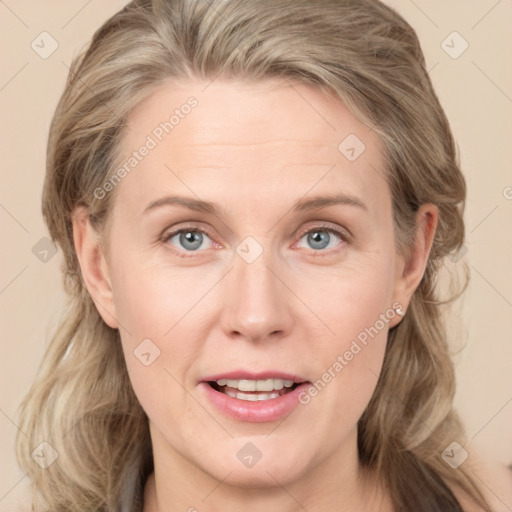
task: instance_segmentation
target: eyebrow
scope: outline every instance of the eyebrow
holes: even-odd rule
[[[314,210],[335,205],[345,205],[357,207],[362,209],[368,211],[367,206],[358,198],[352,195],[351,194],[338,194],[322,196],[318,196],[307,199],[301,199],[294,204],[290,211],[299,211],[301,212]],[[166,196],[149,203],[143,213],[145,214],[155,209],[166,206],[180,206],[196,212],[220,216],[220,210],[214,203],[183,196]]]

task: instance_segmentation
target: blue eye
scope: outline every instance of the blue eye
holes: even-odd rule
[[[173,245],[179,249],[183,249],[188,252],[197,251],[200,249],[206,249],[211,247],[211,240],[209,245],[206,247],[202,247],[203,243],[209,238],[205,232],[195,229],[182,229],[168,235],[167,240]]]
[[[196,252],[200,252],[213,247],[213,242],[207,233],[201,229],[194,227],[180,229],[168,234],[163,237],[163,242],[171,245],[177,249],[178,254],[184,256]],[[304,232],[300,238],[299,243],[305,240],[307,245],[299,245],[299,248],[313,249],[314,251],[325,252],[324,250],[333,248],[339,245],[347,239],[343,234],[332,228],[328,227],[319,226]]]
[[[343,239],[341,234],[331,229],[321,228],[316,228],[309,231],[302,236],[300,240],[306,239],[306,242],[311,249],[318,251],[325,249],[329,249],[338,245]],[[336,239],[338,241],[336,244]]]

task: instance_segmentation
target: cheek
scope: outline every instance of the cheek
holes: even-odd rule
[[[394,259],[392,254],[382,252],[363,255],[354,259],[350,263],[340,266],[338,270],[330,269],[317,270],[313,273],[306,270],[300,273],[301,278],[296,280],[295,285],[299,295],[330,331],[327,335],[328,345],[342,349],[346,342],[356,337],[361,331],[374,325],[383,313],[395,314],[390,309],[393,302],[394,286]]]
[[[189,371],[200,356],[205,336],[200,314],[205,312],[201,298],[220,279],[211,272],[201,272],[196,269],[172,269],[168,265],[154,264],[149,260],[126,258],[118,261],[111,274],[114,295],[115,313],[119,323],[124,355],[133,388],[142,406],[150,418],[170,418],[175,410],[182,410],[187,407],[183,397],[183,386],[190,387]]]
[[[382,256],[360,261],[357,268],[346,268],[336,276],[332,274],[316,280],[315,290],[307,295],[307,287],[301,290],[301,296],[327,327],[322,336],[313,336],[317,373],[313,386],[302,398],[303,405],[318,400],[317,405],[327,411],[333,424],[355,424],[363,412],[373,393],[380,373],[385,352],[390,321],[397,315],[392,308],[393,296],[393,258]]]
[[[118,267],[112,277],[116,315],[118,319],[130,333],[134,335],[161,339],[165,338],[188,312],[192,311],[199,302],[204,294],[218,279],[210,272],[193,269],[173,269],[169,265],[159,264],[155,265],[141,260],[127,261]]]

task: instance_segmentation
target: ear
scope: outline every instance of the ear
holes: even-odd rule
[[[401,307],[400,309],[405,313],[409,305],[410,299],[422,280],[427,264],[435,234],[439,215],[438,208],[432,204],[424,204],[419,209],[416,216],[416,226],[413,244],[406,256],[400,254],[397,260],[395,275],[394,304],[398,303]],[[398,314],[390,323],[392,327],[400,322],[400,316]]]
[[[88,291],[98,311],[107,325],[113,328],[118,328],[118,323],[116,317],[111,283],[106,260],[100,242],[98,234],[91,224],[88,213],[85,207],[80,207],[74,210],[72,217],[73,221],[73,237],[75,249],[79,262],[83,278]]]

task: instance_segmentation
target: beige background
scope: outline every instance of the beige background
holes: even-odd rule
[[[467,216],[467,252],[462,260],[449,263],[451,268],[459,270],[466,261],[472,270],[471,284],[464,299],[456,305],[461,314],[452,324],[454,347],[467,344],[456,358],[458,381],[456,405],[466,423],[470,443],[465,446],[470,455],[476,447],[491,458],[507,464],[512,463],[512,326],[512,272],[512,229],[512,76],[509,57],[512,44],[512,2],[508,0],[388,0],[418,31],[433,82],[450,121],[460,149],[462,165],[469,185]],[[0,404],[0,511],[19,510],[18,501],[25,491],[27,479],[15,463],[13,448],[19,402],[30,385],[47,344],[47,334],[57,318],[64,299],[59,271],[60,253],[44,263],[31,250],[47,233],[40,214],[40,198],[44,175],[45,145],[49,123],[59,95],[62,91],[71,59],[106,18],[124,5],[125,0],[55,0],[49,3],[24,0],[0,0],[0,35],[3,52],[0,74],[0,106],[2,117],[2,164],[0,198],[1,255],[0,278],[0,309],[2,333]],[[43,49],[40,34],[47,31],[59,44],[57,50],[45,60],[31,48],[32,40],[40,45],[40,53],[51,48],[48,38]],[[465,46],[464,40],[469,46],[465,52],[453,59]]]

